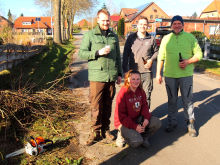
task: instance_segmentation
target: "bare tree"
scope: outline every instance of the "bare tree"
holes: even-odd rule
[[[62,43],[61,38],[61,10],[60,12],[61,8],[61,0],[54,0],[54,42],[59,44]]]
[[[60,39],[62,42],[62,39],[69,39],[72,33],[74,18],[77,15],[81,15],[85,13],[89,10],[92,9],[97,2],[97,0],[40,0],[35,0],[35,4],[45,8],[49,8],[50,4],[50,1],[54,2],[53,3],[53,7],[54,25],[54,40],[56,43],[55,39],[55,35],[57,37],[58,33],[57,28],[59,28]],[[56,8],[59,2],[60,5],[59,8]],[[57,13],[58,11],[59,13],[59,14]]]
[[[106,4],[107,8],[111,14],[115,14],[120,12],[120,10],[117,5],[116,6],[112,0],[106,0]]]

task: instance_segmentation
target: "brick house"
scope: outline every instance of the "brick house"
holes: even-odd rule
[[[138,20],[140,16],[144,16],[148,18],[150,25],[149,23],[149,27],[148,32],[152,32],[155,31],[156,26],[153,24],[157,18],[169,18],[169,16],[157,5],[153,2],[152,2],[145,4],[134,9],[122,8],[120,12],[120,16],[125,19],[125,34],[126,34],[131,31],[136,31],[137,24],[137,20]]]
[[[76,24],[81,28],[87,28],[91,25],[90,24],[86,19],[83,19],[81,20]]]
[[[211,36],[209,35],[220,34],[218,30],[219,30],[220,19],[216,18],[205,18],[201,19],[199,18],[195,19],[191,19],[189,18],[183,17],[184,21],[184,31],[189,32],[195,31],[199,31],[204,32],[204,33],[207,37]],[[158,21],[156,24],[157,28],[159,26],[169,26],[171,21],[171,19],[161,19],[159,23]]]
[[[17,18],[14,23],[14,35],[15,41],[13,41],[17,44],[26,44],[30,45],[31,44],[45,44],[46,42],[46,38],[51,37],[52,37],[53,20],[52,18],[52,26],[51,23],[51,17],[27,17],[21,16]]]
[[[200,15],[201,20],[202,19],[211,20],[217,21],[218,22],[214,23],[213,22],[208,24],[209,27],[207,32],[207,27],[206,30],[204,32],[206,33],[204,34],[211,35],[218,34],[219,36],[220,32],[219,24],[220,18],[220,0],[213,0],[202,12]]]
[[[0,33],[1,33],[4,27],[10,26],[12,28],[13,27],[13,23],[4,17],[2,16],[0,16]]]
[[[220,22],[220,0],[213,0],[202,12],[200,15],[200,16],[201,17],[192,19],[189,17],[184,17],[183,15],[184,23],[184,31],[189,32],[195,31],[199,31],[204,32],[204,34],[208,37],[211,35],[218,35],[220,34],[220,30],[219,26]],[[170,24],[171,19],[161,19],[160,22],[157,22],[156,25],[157,26],[171,25]]]
[[[17,18],[14,23],[14,31],[17,32],[23,33],[26,32],[30,32],[32,33],[39,32],[43,33],[47,35],[51,35],[52,33],[53,19],[52,22],[52,27],[51,24],[51,17],[25,17],[21,16]]]
[[[111,27],[117,31],[117,29],[118,21],[122,18],[118,15],[112,15],[110,16],[111,20]]]
[[[200,18],[213,18],[213,17],[215,18],[219,18],[220,16],[220,0],[213,0],[202,12],[200,15]]]

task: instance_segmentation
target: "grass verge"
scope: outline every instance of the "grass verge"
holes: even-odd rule
[[[215,75],[220,76],[220,62],[218,61],[216,61],[212,60],[214,61],[206,60],[203,60],[199,61],[199,62],[195,64],[196,70],[202,72],[206,72],[211,73]]]

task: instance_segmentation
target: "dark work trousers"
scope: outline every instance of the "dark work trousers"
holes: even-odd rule
[[[168,97],[168,122],[171,124],[177,124],[177,120],[176,118],[178,110],[177,107],[178,93],[179,88],[180,90],[181,96],[183,104],[184,110],[185,119],[188,120],[194,120],[194,113],[193,108],[194,110],[192,98],[193,94],[192,95],[193,85],[193,77],[191,76],[187,77],[177,78],[171,78],[165,77],[166,88]]]
[[[123,126],[119,128],[118,136],[120,136],[124,137],[125,141],[132,147],[135,148],[142,144],[146,137],[147,139],[151,136],[161,127],[161,122],[159,118],[152,116],[147,127],[147,128],[143,134],[138,133],[136,130],[127,128],[128,127]],[[119,137],[119,138],[123,139],[120,137]],[[121,132],[121,136],[120,134]]]
[[[146,73],[141,73],[141,77],[143,88],[146,94],[147,101],[149,109],[150,109],[151,99],[151,95],[153,88],[153,76],[152,72],[144,72]]]
[[[91,81],[90,84],[90,95],[91,115],[91,129],[96,132],[101,130],[104,131],[109,130],[110,120],[112,108],[112,103],[115,93],[115,82],[97,82]]]

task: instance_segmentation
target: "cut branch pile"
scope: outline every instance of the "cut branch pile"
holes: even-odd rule
[[[57,90],[46,90],[33,94],[21,91],[15,91],[17,92],[7,90],[5,91],[0,91],[0,120],[5,119],[9,120],[14,119],[24,128],[30,125],[34,119],[43,118],[49,118],[51,121],[56,118],[60,118],[63,120],[70,118],[74,118],[83,114],[87,108],[85,104],[80,103],[79,97],[70,90],[61,91]]]

